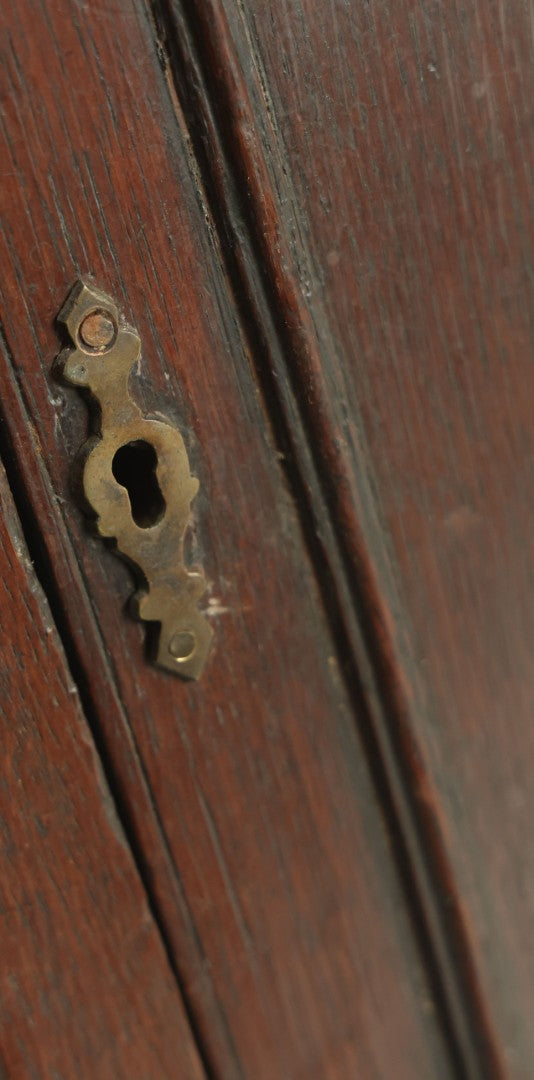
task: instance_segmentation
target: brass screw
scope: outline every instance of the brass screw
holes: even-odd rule
[[[107,312],[103,311],[93,311],[85,317],[80,327],[80,336],[84,344],[90,348],[99,351],[106,349],[112,342],[115,336],[116,330],[113,320]]]
[[[168,650],[171,656],[178,662],[182,662],[190,658],[194,652],[196,643],[194,635],[188,631],[182,631],[174,634],[168,646]]]

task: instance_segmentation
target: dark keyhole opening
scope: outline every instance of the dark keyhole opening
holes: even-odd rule
[[[116,451],[112,464],[113,476],[128,492],[133,520],[139,527],[148,528],[154,525],[162,518],[166,505],[156,477],[157,455],[153,446],[144,440],[137,440],[125,444]]]

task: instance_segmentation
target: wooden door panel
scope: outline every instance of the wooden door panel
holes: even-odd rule
[[[471,1054],[461,1015],[472,1009],[471,1033],[485,1031],[483,1075],[530,1076],[533,1058],[534,969],[525,946],[533,923],[530,827],[532,816],[532,590],[533,440],[531,423],[533,318],[532,273],[532,83],[530,6],[519,3],[395,4],[234,3],[190,4],[162,3],[162,22],[174,36],[176,84],[198,106],[182,72],[189,50],[214,103],[214,116],[198,107],[198,128],[220,141],[206,168],[217,178],[221,159],[232,164],[234,187],[219,185],[237,232],[246,221],[257,266],[267,268],[270,307],[288,363],[276,366],[280,403],[286,391],[297,397],[335,527],[341,557],[363,617],[364,646],[375,668],[383,711],[369,698],[382,750],[398,762],[409,797],[414,795],[419,839],[432,865],[437,904],[435,955],[454,958],[456,979],[444,979],[450,1002],[465,1000],[454,1021],[467,1059]],[[254,289],[254,271],[241,262],[242,289]],[[366,666],[357,636],[353,638],[361,670]],[[345,600],[346,577],[340,574],[339,596]]]
[[[29,1],[1,13],[5,71],[2,157],[7,164],[3,193],[1,309],[5,335],[2,363],[5,447],[13,463],[14,485],[28,522],[41,525],[35,553],[120,798],[123,816],[187,1000],[212,1075],[261,1077],[450,1076],[454,1057],[411,919],[366,743],[360,733],[365,721],[357,685],[348,689],[340,673],[332,624],[315,573],[256,373],[257,356],[232,293],[181,110],[172,95],[152,22],[142,3],[115,3],[112,11],[61,0],[36,5]],[[128,572],[88,532],[71,498],[69,467],[88,427],[85,410],[72,393],[58,389],[49,376],[58,344],[52,322],[74,278],[91,273],[141,331],[144,348],[143,374],[134,388],[141,402],[178,420],[203,492],[196,501],[193,558],[201,560],[210,580],[216,645],[200,683],[188,686],[146,665],[142,654],[143,631],[121,609],[131,587]]]
[[[0,783],[0,838],[2,858],[0,889],[1,960],[0,1071],[4,1077],[84,1077],[119,1078],[169,1076],[198,1080],[205,1075],[184,1012],[180,995],[122,829],[44,596],[34,574],[3,470],[0,465],[0,582],[3,632],[0,644],[0,727],[2,746],[2,775]]]

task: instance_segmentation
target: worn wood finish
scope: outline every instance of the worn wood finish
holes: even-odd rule
[[[534,441],[530,404],[533,392],[532,197],[532,5],[470,1],[449,5],[398,3],[320,5],[296,0],[283,3],[161,4],[162,19],[179,44],[188,31],[216,107],[215,125],[243,197],[234,220],[248,222],[288,357],[289,382],[298,398],[336,525],[339,545],[367,623],[368,640],[393,730],[392,743],[408,768],[407,781],[416,794],[437,882],[448,885],[449,941],[459,945],[459,973],[486,1039],[487,1074],[529,1077],[534,1059],[534,968],[527,948],[534,918],[531,763],[533,755],[533,481]]]
[[[4,201],[0,303],[6,338],[1,360],[7,448],[20,471],[20,502],[43,531],[36,550],[93,722],[98,726],[127,821],[211,1069],[224,1078],[395,1076],[401,1080],[452,1075],[451,1059],[409,919],[384,821],[335,653],[321,598],[227,283],[179,109],[159,65],[153,25],[141,3],[116,3],[112,10],[61,0],[25,1],[2,11]],[[202,561],[212,583],[211,614],[218,634],[215,651],[198,685],[184,685],[141,661],[142,629],[126,619],[120,605],[130,590],[126,569],[88,535],[69,491],[69,465],[86,432],[86,414],[74,395],[54,387],[48,372],[57,344],[52,320],[77,273],[93,273],[100,286],[113,293],[140,331],[152,388],[136,388],[145,405],[168,410],[186,434],[193,468],[202,481],[191,552]]]
[[[0,646],[0,726],[2,753],[0,804],[2,870],[0,884],[1,955],[0,976],[0,1055],[2,1076],[13,1078],[45,1077],[168,1078],[199,1080],[204,1075],[183,1011],[183,1005],[101,769],[101,765],[46,602],[31,565],[3,470],[0,466],[0,589],[3,631]]]

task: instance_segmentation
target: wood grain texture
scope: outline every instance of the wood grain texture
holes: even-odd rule
[[[204,1075],[185,1017],[181,1000],[112,801],[49,610],[29,560],[4,473],[0,465],[0,599],[3,619],[0,649],[0,727],[2,750],[0,793],[0,839],[2,866],[0,885],[1,962],[0,967],[0,1074],[18,1080],[36,1077],[133,1078],[177,1077],[198,1080]]]
[[[530,404],[533,389],[532,198],[533,155],[532,4],[435,3],[318,4],[293,0],[283,4],[185,3],[159,4],[170,38],[188,33],[215,107],[200,122],[214,129],[234,174],[234,190],[219,184],[237,235],[246,222],[288,362],[275,369],[282,402],[285,382],[296,397],[335,524],[343,564],[348,568],[392,732],[378,738],[405,766],[405,785],[413,793],[435,881],[450,911],[439,913],[467,999],[480,1040],[479,1075],[532,1075],[534,971],[526,945],[533,923],[530,823],[532,819],[533,591],[533,441]],[[243,288],[254,289],[254,279],[242,264]]]
[[[4,206],[0,248],[5,274],[0,285],[0,304],[5,331],[2,376],[7,448],[20,469],[20,503],[42,537],[36,553],[94,724],[98,729],[132,838],[213,1075],[254,1078],[449,1077],[453,1063],[412,928],[380,805],[339,665],[322,601],[238,318],[181,114],[160,64],[153,25],[141,3],[120,3],[109,9],[60,0],[27,1],[2,11]],[[92,273],[100,286],[114,295],[143,336],[145,373],[134,391],[147,407],[164,409],[186,434],[193,470],[202,481],[190,549],[212,580],[211,613],[217,632],[217,646],[199,685],[185,685],[142,662],[142,630],[120,610],[130,588],[126,571],[87,531],[71,500],[68,467],[86,432],[85,408],[50,381],[49,368],[58,345],[52,321],[77,273]]]

